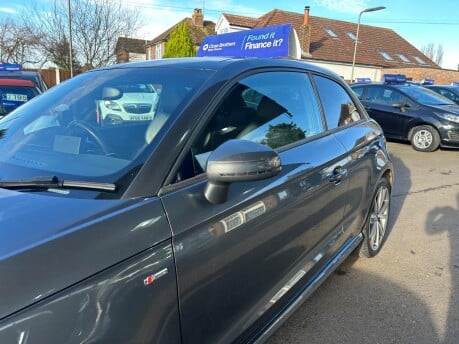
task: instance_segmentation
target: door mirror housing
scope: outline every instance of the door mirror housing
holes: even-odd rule
[[[410,105],[407,103],[394,103],[393,102],[392,107],[398,108],[403,112],[410,108]]]
[[[213,204],[224,203],[227,199],[230,182],[236,182],[267,179],[276,175],[281,171],[281,163],[279,155],[272,149],[267,146],[247,140],[236,139],[227,141],[221,145],[214,151],[210,155],[207,162],[206,170],[208,182],[205,188],[204,194],[207,200]]]

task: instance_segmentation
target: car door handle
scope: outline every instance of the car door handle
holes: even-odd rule
[[[338,166],[334,168],[334,169],[331,176],[329,177],[329,181],[334,183],[335,185],[339,185],[343,179],[347,176],[347,169],[346,169],[341,166]]]

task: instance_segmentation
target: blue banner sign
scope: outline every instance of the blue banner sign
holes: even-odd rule
[[[356,82],[359,83],[371,83],[371,78],[365,77],[361,78],[356,78]]]
[[[8,63],[6,64],[0,64],[0,72],[13,71],[21,71],[22,69],[22,68],[21,64],[14,64]]]
[[[385,83],[406,83],[407,80],[405,75],[403,74],[384,74],[383,79]]]
[[[299,42],[296,33],[290,24],[281,25],[241,31],[223,34],[207,36],[202,43],[198,51],[197,56],[213,56],[236,57],[284,57],[289,56],[299,58]]]

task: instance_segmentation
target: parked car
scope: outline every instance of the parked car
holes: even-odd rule
[[[137,84],[119,85],[118,87],[122,92],[123,96],[121,98],[114,100],[103,100],[99,102],[99,106],[101,121],[110,125],[120,123],[124,121],[151,121],[153,118],[159,98],[158,92],[152,84],[146,83],[148,84]]]
[[[27,80],[32,81],[41,92],[45,92],[48,88],[48,87],[42,76],[39,72],[35,71],[23,71],[21,64],[0,64],[0,78],[5,79],[16,79]]]
[[[395,139],[408,140],[415,150],[426,152],[435,151],[438,147],[459,148],[459,106],[450,100],[424,87],[405,82],[405,78],[387,75],[385,83],[360,83],[352,84],[351,87],[362,103],[370,116],[380,124],[387,138]]]
[[[40,91],[32,81],[20,79],[3,79],[0,74],[0,118],[4,116],[21,105],[30,100],[36,96],[40,94]]]
[[[424,87],[426,87],[430,89],[451,100],[457,104],[459,104],[459,86],[455,85],[428,85]]]
[[[0,343],[24,342],[31,343],[218,343],[263,341],[353,251],[370,258],[379,253],[391,230],[388,225],[393,173],[384,135],[379,125],[367,115],[357,98],[338,75],[300,61],[281,59],[184,58],[147,61],[113,66],[83,73],[53,88],[0,120],[0,327]],[[122,121],[110,125],[97,120],[99,102],[125,100],[126,85],[150,84],[161,90],[152,121]]]

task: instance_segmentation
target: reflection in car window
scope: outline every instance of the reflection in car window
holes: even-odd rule
[[[192,157],[195,162],[194,171],[190,176],[203,172],[207,159],[211,152],[224,142],[230,139],[244,139],[267,145],[275,149],[306,139],[323,131],[323,125],[318,105],[307,74],[292,72],[272,72],[253,75],[240,80],[224,97],[213,113],[210,119],[192,146]]]
[[[314,75],[314,80],[318,89],[319,94],[327,121],[328,129],[332,129],[360,120],[362,117],[347,91],[340,85],[336,82],[330,79],[316,75]]]
[[[194,93],[213,72],[162,68],[120,68],[87,72],[69,80],[30,102],[26,103],[0,120],[0,148],[2,152],[0,159],[0,168],[4,171],[3,178],[27,178],[39,176],[55,175],[62,179],[85,180],[113,183],[120,179],[127,180],[135,177],[135,173],[142,165],[155,144],[155,138],[167,121],[173,120]]]

